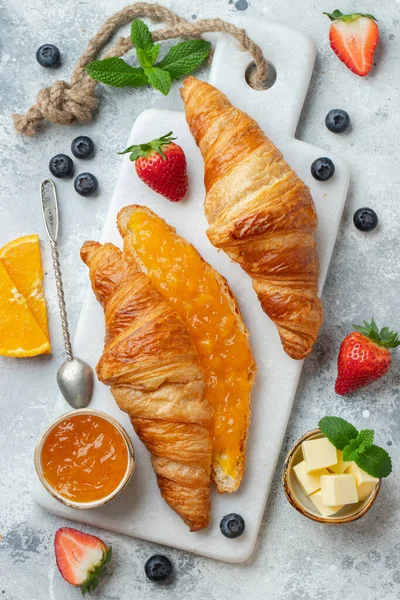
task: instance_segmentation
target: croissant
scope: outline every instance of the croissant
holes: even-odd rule
[[[205,213],[209,226],[206,234],[213,245],[223,250],[246,271],[250,277],[263,309],[277,327],[285,353],[295,359],[302,359],[310,353],[322,323],[322,306],[318,294],[319,261],[313,234],[317,225],[317,217],[310,191],[285,161],[281,153],[265,135],[256,122],[245,113],[232,106],[224,94],[208,84],[191,76],[185,79],[181,94],[185,104],[187,122],[204,158],[205,166]]]
[[[142,272],[132,257],[128,260],[115,245],[86,242],[81,249],[81,258],[89,266],[92,288],[105,313],[106,333],[104,350],[96,368],[99,380],[109,386],[120,409],[127,413],[136,432],[151,454],[153,466],[162,496],[174,511],[179,514],[193,532],[208,526],[210,515],[210,481],[212,450],[211,428],[211,409],[205,397],[204,375],[197,352],[183,322],[168,300],[158,292],[147,275]]]
[[[243,478],[246,458],[246,445],[251,411],[250,399],[256,368],[250,346],[249,334],[242,320],[239,307],[227,281],[209,264],[203,259],[191,243],[180,236],[174,228],[146,206],[132,205],[123,208],[118,214],[117,225],[124,242],[124,253],[139,263],[142,270],[148,274],[156,288],[171,302],[184,321],[199,354],[205,377],[205,394],[210,404],[213,415],[211,432],[213,439],[213,453],[211,477],[219,493],[231,493],[237,490]]]

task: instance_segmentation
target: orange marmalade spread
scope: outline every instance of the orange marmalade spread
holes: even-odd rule
[[[196,249],[173,232],[170,227],[159,217],[138,209],[131,216],[128,227],[132,234],[133,246],[146,271],[156,286],[173,304],[176,310],[186,320],[193,340],[200,355],[206,378],[206,395],[213,409],[214,426],[213,431],[213,464],[222,468],[226,474],[237,477],[237,460],[243,451],[243,433],[249,410],[249,397],[252,381],[249,372],[254,370],[253,358],[245,335],[239,326],[227,297],[222,293],[214,273],[202,259]]]
[[[41,464],[44,477],[51,486],[61,496],[71,501],[84,503],[99,500],[106,497],[116,489],[122,480],[127,470],[128,464],[128,450],[123,436],[111,422],[97,415],[87,414],[77,414],[66,418],[57,424],[48,434],[43,444],[41,455]]]

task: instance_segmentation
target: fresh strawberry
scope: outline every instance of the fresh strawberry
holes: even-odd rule
[[[375,16],[368,14],[356,13],[345,15],[339,10],[335,10],[332,14],[324,12],[332,21],[329,34],[331,47],[343,63],[354,73],[360,76],[366,76],[372,67],[373,55],[379,40],[379,31]]]
[[[55,536],[54,545],[57,565],[62,576],[67,582],[75,586],[80,586],[83,596],[87,592],[92,593],[97,587],[99,583],[99,579],[105,572],[105,568],[111,559],[112,553],[112,548],[107,548],[104,542],[95,536],[83,533],[75,529],[67,527],[64,527],[57,530]]]
[[[130,161],[136,161],[136,171],[140,179],[152,189],[166,198],[173,202],[177,202],[185,196],[188,186],[188,180],[186,170],[186,160],[185,155],[181,147],[173,142],[176,138],[171,137],[172,131],[167,134],[144,144],[131,146],[119,154],[130,153]]]
[[[336,394],[345,395],[367,385],[383,376],[389,371],[391,364],[391,356],[389,348],[394,348],[400,345],[398,334],[391,331],[386,327],[379,331],[373,318],[370,324],[364,320],[364,326],[354,326],[356,331],[348,335],[343,341],[340,348],[338,358],[338,374],[335,386]]]

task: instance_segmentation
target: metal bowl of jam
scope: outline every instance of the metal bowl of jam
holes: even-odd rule
[[[55,499],[72,508],[79,509],[90,509],[104,505],[120,493],[129,482],[135,467],[135,454],[130,438],[124,429],[115,419],[103,412],[91,409],[81,409],[64,414],[55,420],[43,433],[35,449],[34,458],[35,469],[43,486]]]

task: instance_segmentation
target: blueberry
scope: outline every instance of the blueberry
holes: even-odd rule
[[[317,159],[312,163],[311,167],[311,171],[312,175],[316,180],[321,181],[327,181],[333,176],[335,172],[335,168],[334,164],[331,159],[326,157],[322,157]]]
[[[155,555],[150,557],[145,564],[145,573],[148,579],[153,582],[157,582],[166,581],[170,576],[172,572],[173,567],[171,561],[166,557],[162,555]]]
[[[245,527],[245,523],[243,518],[239,514],[233,513],[224,516],[220,523],[220,529],[223,535],[228,538],[235,538],[240,536],[244,533]]]
[[[49,168],[53,176],[60,178],[65,178],[71,176],[73,172],[73,163],[72,159],[68,156],[64,154],[57,154],[50,160],[49,164]]]
[[[89,158],[93,155],[94,151],[94,144],[91,138],[87,136],[79,136],[73,140],[71,145],[71,149],[72,153],[75,157],[83,159],[85,158]]]
[[[82,173],[76,177],[74,183],[74,187],[77,193],[83,196],[87,196],[91,195],[95,193],[98,187],[98,180],[93,174],[89,173]]]
[[[373,230],[377,226],[378,222],[378,217],[375,211],[370,208],[365,207],[359,209],[354,213],[353,220],[355,227],[361,231],[365,231],[367,232]]]
[[[36,58],[40,65],[46,68],[54,68],[60,66],[60,51],[55,45],[51,44],[44,44],[38,48],[36,54]]]
[[[350,123],[350,118],[347,112],[341,109],[332,109],[327,115],[325,121],[326,126],[331,132],[336,133],[341,133],[345,132],[348,128]]]

